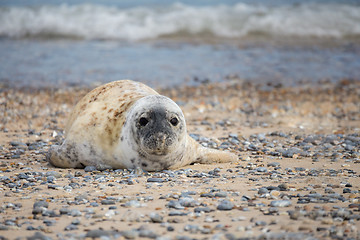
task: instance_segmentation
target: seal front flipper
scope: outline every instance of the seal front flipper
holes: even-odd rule
[[[233,162],[238,160],[238,156],[233,153],[229,152],[226,152],[214,149],[206,148],[202,146],[189,136],[194,143],[192,144],[196,144],[196,148],[195,153],[196,151],[196,157],[193,163],[203,163],[207,164],[218,163],[229,162]]]
[[[66,139],[62,145],[55,145],[51,146],[46,156],[46,160],[52,165],[56,167],[65,168],[84,168],[84,165],[82,164],[74,158],[73,159],[70,152],[69,154],[69,149],[67,146],[66,141]]]

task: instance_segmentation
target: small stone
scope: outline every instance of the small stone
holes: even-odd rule
[[[147,181],[148,182],[163,183],[164,181],[164,179],[160,178],[148,178]]]
[[[276,201],[272,201],[270,204],[271,207],[287,207],[292,205],[292,202],[289,200],[274,200]]]
[[[291,147],[293,148],[288,149],[283,152],[283,156],[285,157],[292,158],[299,155],[303,155],[303,151],[299,148],[295,147]]]
[[[258,190],[258,194],[262,195],[270,192],[269,191],[267,188],[263,187]]]
[[[71,216],[75,217],[82,216],[82,214],[79,210],[75,209],[72,209],[69,213]]]
[[[281,191],[287,191],[288,189],[288,185],[285,183],[283,183],[279,185],[278,186],[280,190]]]
[[[48,187],[48,189],[58,190],[62,189],[62,186],[54,184],[49,184]]]
[[[209,207],[198,207],[194,209],[194,212],[203,212],[208,213],[212,211]]]
[[[181,206],[186,207],[194,207],[200,204],[197,201],[190,197],[183,197],[179,199],[179,202]]]
[[[265,226],[268,224],[264,221],[256,221],[255,224],[255,226]]]
[[[14,147],[21,146],[27,147],[28,146],[24,143],[17,141],[11,141],[10,144],[11,145]]]
[[[343,193],[351,193],[352,192],[350,188],[344,188],[343,191]]]
[[[280,210],[276,207],[270,207],[268,210],[269,213],[272,214],[280,212],[278,211]]]
[[[88,199],[86,195],[79,195],[74,198],[76,202],[77,201],[82,202],[87,202],[87,198]]]
[[[141,207],[141,203],[139,201],[135,200],[131,200],[125,203],[125,207],[127,207],[136,208]]]
[[[75,225],[79,225],[81,223],[79,219],[76,219],[72,221],[71,224]]]
[[[300,216],[300,215],[299,211],[288,211],[288,213],[290,217],[290,219],[294,220],[298,220]]]
[[[26,238],[28,240],[50,240],[53,239],[49,237],[44,235],[44,234],[40,232],[36,232],[34,235]]]
[[[169,226],[166,228],[168,229],[166,230],[171,232],[175,230],[174,227],[170,226]]]
[[[67,231],[69,231],[78,230],[78,226],[74,225],[75,224],[71,224],[67,226],[66,226],[64,230]]]
[[[271,196],[276,199],[277,198],[280,196],[280,192],[276,190],[272,190],[270,193]]]
[[[115,203],[115,201],[113,200],[103,199],[101,202],[102,205],[114,205]]]
[[[100,205],[96,202],[92,202],[91,201],[90,206],[94,207],[98,207]]]
[[[259,172],[267,172],[268,171],[267,168],[263,167],[260,167],[256,168],[256,171]]]
[[[163,221],[163,217],[157,213],[150,213],[149,218],[150,216],[151,221],[155,223],[162,223]]]
[[[135,230],[129,230],[121,232],[123,236],[127,239],[134,239],[138,237],[139,236],[139,232]]]
[[[189,214],[181,211],[178,211],[174,210],[176,211],[171,211],[169,212],[169,216],[185,216]]]
[[[280,166],[280,163],[276,162],[273,162],[266,165],[269,167],[276,167]]]
[[[9,227],[3,224],[0,224],[0,231],[5,231],[9,229]]]
[[[221,201],[219,205],[217,207],[218,210],[226,210],[224,211],[232,210],[234,208],[234,204],[230,201],[228,200],[225,200]]]
[[[107,231],[100,229],[96,229],[98,230],[91,230],[87,232],[85,236],[88,238],[93,238],[91,239],[99,238],[107,236],[110,236],[111,235],[109,231]]]
[[[223,198],[227,197],[227,193],[225,192],[217,192],[216,194],[215,192],[215,197]]]
[[[84,169],[85,172],[92,172],[97,171],[97,168],[94,166],[86,166]]]
[[[42,222],[47,226],[51,226],[55,225],[56,221],[57,220],[50,220],[46,219]]]
[[[40,207],[44,208],[48,208],[49,205],[48,202],[44,201],[37,201],[39,202],[36,202],[33,204],[33,208],[40,208]]]
[[[59,172],[55,171],[48,171],[50,172],[46,172],[46,176],[52,176],[56,178],[61,178],[62,176]]]

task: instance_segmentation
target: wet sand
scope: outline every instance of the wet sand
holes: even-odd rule
[[[296,87],[254,85],[234,78],[222,83],[157,90],[162,94],[170,97],[178,103],[185,113],[189,133],[205,146],[231,151],[239,155],[238,162],[207,165],[192,165],[178,170],[146,173],[139,170],[119,170],[97,171],[93,169],[61,169],[50,166],[45,160],[45,154],[51,145],[61,143],[65,124],[73,106],[90,89],[68,89],[28,91],[11,89],[2,89],[0,95],[0,239],[89,239],[99,237],[103,239],[135,239],[140,238],[163,239],[235,239],[239,238],[262,239],[303,239],[312,237],[320,239],[360,239],[360,82],[346,80],[336,83],[324,82],[316,86],[306,84]]]

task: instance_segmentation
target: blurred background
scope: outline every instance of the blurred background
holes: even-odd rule
[[[245,0],[241,1],[229,0],[224,1],[208,0],[187,1],[157,0],[113,0],[97,1],[1,0],[0,5],[0,87],[46,87],[89,86],[120,79],[131,79],[141,81],[153,87],[171,87],[183,84],[193,85],[210,82],[226,81],[230,79],[240,79],[257,83],[264,83],[294,85],[306,82],[317,83],[324,81],[336,81],[344,79],[360,79],[360,1],[304,0]]]

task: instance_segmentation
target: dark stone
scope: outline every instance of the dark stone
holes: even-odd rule
[[[36,232],[34,235],[26,238],[28,240],[50,240],[53,239],[49,237],[44,235],[44,234],[40,232]]]
[[[147,182],[153,182],[160,183],[164,182],[164,179],[160,178],[149,178],[148,177]]]

